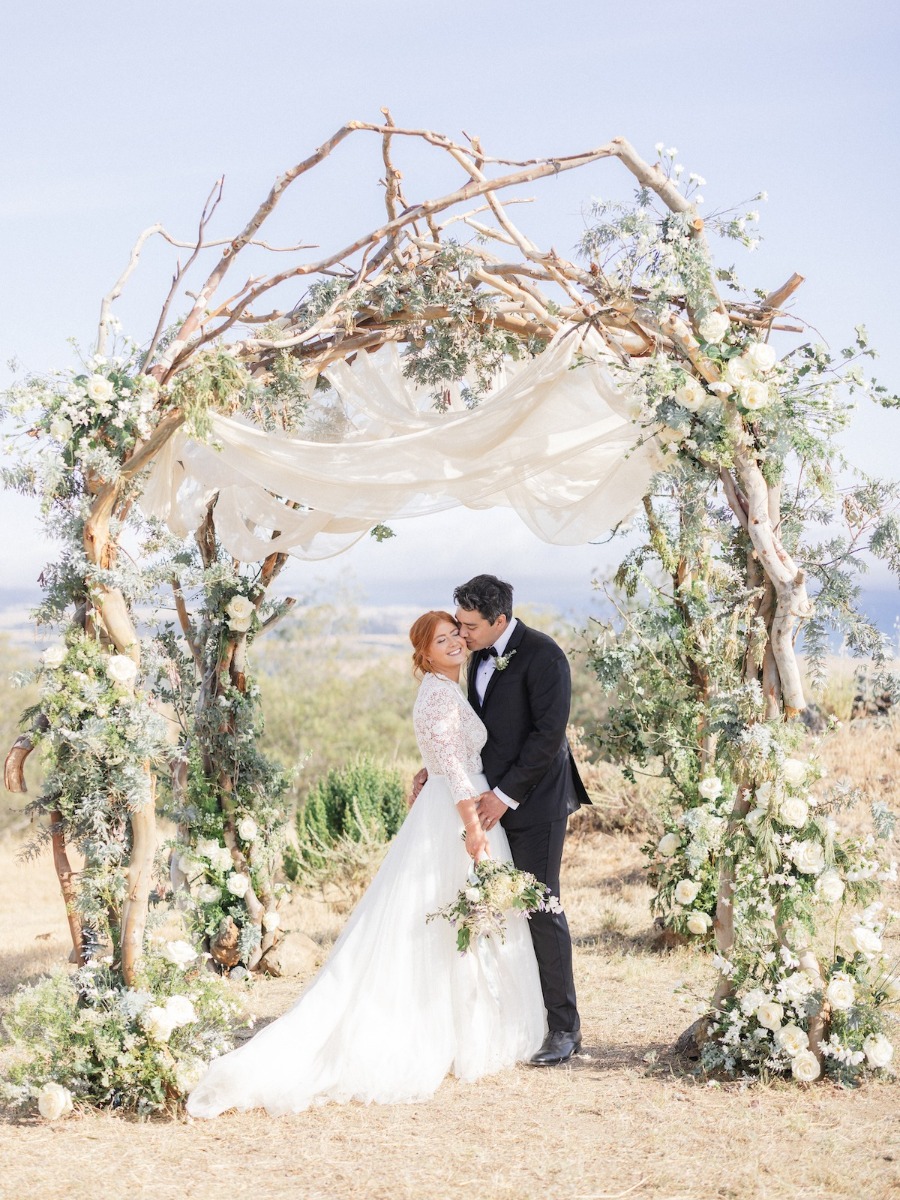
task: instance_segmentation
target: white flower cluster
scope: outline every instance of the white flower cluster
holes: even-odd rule
[[[247,632],[251,627],[256,608],[252,601],[246,595],[236,594],[229,601],[225,608],[228,626],[231,631],[240,633]]]
[[[142,1024],[149,1037],[158,1042],[164,1043],[168,1041],[175,1029],[196,1022],[197,1018],[195,1009],[191,1000],[184,996],[174,995],[168,998],[164,1006],[156,1005],[147,1007],[142,1014]]]

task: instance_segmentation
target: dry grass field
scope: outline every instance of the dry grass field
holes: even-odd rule
[[[712,972],[700,955],[683,949],[661,955],[654,950],[638,844],[623,835],[613,837],[576,826],[567,848],[564,898],[576,939],[576,971],[585,1026],[585,1053],[569,1067],[544,1072],[521,1067],[470,1086],[447,1080],[431,1103],[395,1106],[330,1106],[273,1122],[258,1114],[224,1116],[215,1122],[139,1121],[112,1115],[77,1115],[56,1124],[8,1113],[0,1123],[0,1198],[36,1200],[174,1200],[240,1196],[384,1200],[599,1200],[612,1197],[759,1200],[852,1197],[856,1200],[900,1197],[900,1088],[880,1082],[847,1092],[829,1085],[716,1085],[683,1073],[667,1057],[668,1046],[690,1021],[695,997],[706,993]],[[65,927],[49,860],[20,864],[13,838],[0,845],[0,930],[0,994],[36,977],[67,953]],[[852,778],[893,801],[900,759],[900,727],[844,726],[826,751],[832,775]],[[294,898],[286,923],[328,945],[343,921],[342,911],[320,900]],[[297,992],[300,979],[255,982],[247,991],[248,1006],[264,1021],[283,1010]]]

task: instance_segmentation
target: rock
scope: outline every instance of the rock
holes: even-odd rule
[[[263,955],[258,967],[259,971],[276,977],[285,976],[308,976],[314,972],[322,957],[321,947],[310,937],[300,931],[286,932],[277,945],[271,948]]]
[[[210,943],[210,951],[215,961],[225,967],[230,968],[237,965],[240,960],[240,954],[238,948],[239,928],[231,916],[222,919],[217,933]]]

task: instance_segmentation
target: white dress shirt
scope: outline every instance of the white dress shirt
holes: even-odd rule
[[[483,702],[489,681],[496,668],[496,658],[488,657],[480,661],[476,670],[475,681],[475,688],[480,702]],[[498,656],[502,657],[517,625],[517,619],[514,617],[493,644]],[[520,803],[510,798],[498,788],[494,786],[493,791],[510,809],[517,809]]]

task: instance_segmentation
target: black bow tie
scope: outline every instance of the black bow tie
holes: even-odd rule
[[[482,649],[480,652],[480,659],[485,660],[498,657],[498,652],[495,646],[491,646]]]

